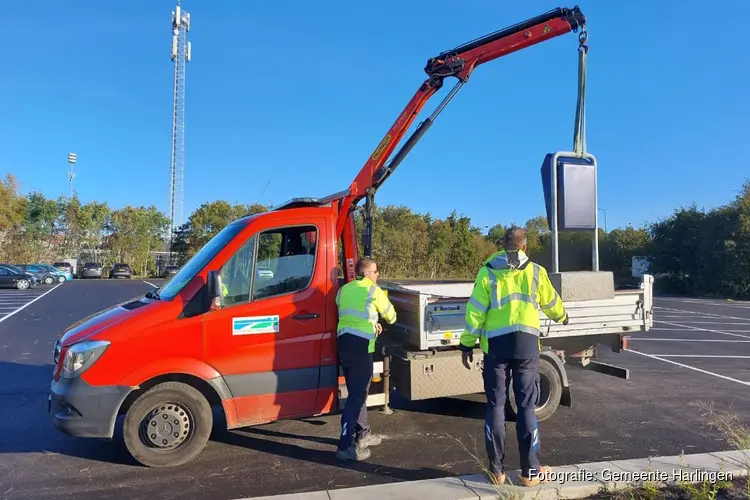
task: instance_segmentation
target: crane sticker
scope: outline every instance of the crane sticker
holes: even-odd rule
[[[279,315],[271,315],[269,316],[241,317],[233,318],[232,323],[232,335],[246,335],[270,333],[279,333]]]
[[[383,139],[376,149],[371,158],[375,161],[381,156],[383,152],[391,141],[392,137],[389,133]]]

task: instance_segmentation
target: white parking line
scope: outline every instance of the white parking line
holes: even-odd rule
[[[158,286],[154,284],[144,280],[143,282],[155,288],[158,288]]]
[[[739,333],[731,333],[729,332],[710,329],[694,327],[687,325],[675,323],[667,322],[660,322],[666,324],[678,327],[691,329],[692,330],[709,332],[732,336],[750,339],[750,336],[738,334]]]
[[[16,314],[32,304],[57,288],[63,284],[59,282],[57,285],[45,292],[37,296],[32,300],[24,304],[5,316],[0,318],[0,322],[4,321],[10,317]]]
[[[703,355],[681,354],[676,354],[672,355],[666,354],[655,354],[652,356],[668,358],[671,357],[694,358],[712,358],[743,359],[750,359],[750,356],[740,355]]]
[[[627,352],[630,352],[661,361],[679,366],[685,368],[709,375],[712,375],[719,378],[738,383],[743,385],[750,386],[750,382],[743,381],[729,377],[704,370],[670,360],[665,358],[652,355],[629,349],[626,349]]]
[[[743,302],[735,302],[717,301],[694,299],[684,299],[680,300],[670,299],[661,299],[676,302],[690,304],[699,304],[713,306],[718,306],[742,309],[750,309],[750,304]]]
[[[654,306],[654,309],[659,309],[671,311],[678,312],[682,314],[689,314],[701,316],[705,316],[706,317],[701,319],[717,318],[724,319],[732,319],[739,320],[750,323],[750,318],[736,317],[724,315],[711,314],[707,313],[701,313],[692,311],[661,307],[662,306]],[[680,318],[684,319],[684,315]],[[670,314],[669,316],[675,316]]]
[[[708,321],[696,321],[692,320],[684,321],[683,319],[682,323],[699,324],[722,325],[750,326],[750,323],[734,322],[730,322]]]
[[[679,339],[661,338],[639,337],[629,337],[628,342],[637,341],[667,341],[690,342],[707,342],[730,343],[750,343],[750,340],[726,340],[722,339],[718,340],[714,339]]]
[[[692,325],[701,325],[705,324],[714,325],[726,325],[726,323],[717,322],[701,323],[689,321],[684,321],[676,320],[680,322],[673,321],[655,320],[654,324],[670,325],[674,325],[678,324],[693,328],[694,329],[701,330],[705,328]],[[741,325],[737,324],[730,324],[728,328],[723,326],[721,332],[729,333],[750,333],[750,329],[742,329],[732,328],[732,326],[750,326],[750,324],[745,324]],[[649,330],[655,330],[674,331],[674,328],[663,328],[659,326],[649,328]]]

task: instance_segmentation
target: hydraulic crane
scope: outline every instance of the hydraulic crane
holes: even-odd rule
[[[586,19],[579,7],[570,8],[557,8],[544,14],[466,43],[429,59],[424,69],[427,77],[370,156],[347,190],[328,196],[325,201],[337,204],[339,215],[336,228],[337,239],[343,235],[346,281],[354,280],[354,264],[359,256],[353,213],[358,203],[365,198],[362,243],[364,256],[370,257],[372,250],[372,212],[375,194],[432,125],[439,114],[467,81],[474,70],[480,65],[506,55],[567,33],[580,31],[579,41],[583,47],[586,40]],[[390,156],[429,99],[442,88],[444,80],[449,77],[455,77],[458,81],[432,114],[421,123],[389,162]]]

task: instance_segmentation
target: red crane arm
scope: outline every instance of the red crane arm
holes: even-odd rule
[[[339,216],[336,229],[337,238],[345,227],[352,224],[349,215],[350,210],[365,197],[371,197],[374,193],[398,166],[432,124],[437,116],[479,65],[550,39],[580,29],[585,29],[586,20],[579,7],[558,8],[536,17],[474,40],[429,59],[425,68],[428,77],[422,84],[366,162],[346,192],[336,195],[339,202]],[[390,162],[386,162],[428,100],[441,88],[446,77],[458,78],[458,83],[429,118],[423,121]],[[346,242],[346,256],[356,257],[356,241],[352,254],[351,242]],[[369,257],[371,245],[366,245],[364,254]],[[371,237],[371,226],[365,230]]]

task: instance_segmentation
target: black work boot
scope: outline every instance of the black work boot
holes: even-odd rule
[[[340,460],[346,460],[361,461],[365,460],[371,456],[370,450],[356,445],[353,445],[348,448],[344,450],[337,450],[336,454],[336,458]]]

